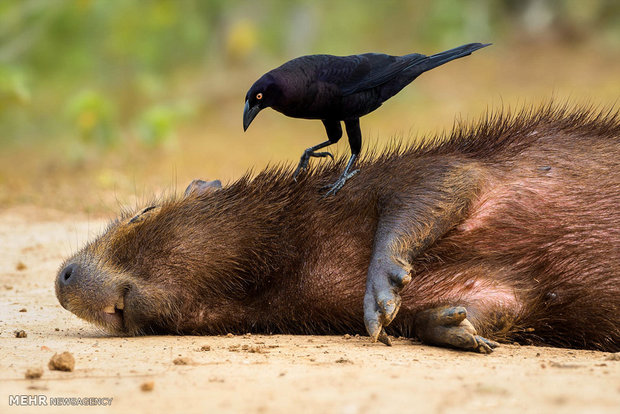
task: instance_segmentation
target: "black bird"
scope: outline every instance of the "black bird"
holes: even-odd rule
[[[307,167],[310,157],[333,157],[330,152],[315,152],[339,141],[342,135],[341,121],[344,121],[352,153],[344,171],[337,181],[328,187],[327,195],[336,193],[358,170],[350,171],[361,149],[361,132],[358,118],[373,111],[423,73],[450,61],[467,55],[491,44],[471,43],[430,56],[414,53],[402,56],[396,56],[374,53],[347,56],[315,55],[302,56],[289,61],[265,74],[253,84],[246,95],[243,119],[244,132],[262,109],[269,107],[290,117],[312,119],[321,119],[326,129],[328,140],[305,150],[294,173],[294,178]]]

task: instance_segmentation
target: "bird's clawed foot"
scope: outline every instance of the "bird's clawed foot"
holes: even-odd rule
[[[358,170],[354,170],[350,172],[345,171],[338,179],[337,181],[332,184],[321,187],[321,191],[328,190],[323,196],[326,197],[331,195],[335,195],[344,185],[348,179],[352,177],[360,171]]]
[[[367,331],[373,341],[379,341],[389,346],[392,345],[384,328],[390,324],[398,312],[401,304],[400,292],[411,280],[411,266],[402,259],[382,256],[373,259],[369,267],[364,302],[364,320]]]
[[[461,306],[445,306],[426,310],[418,313],[415,323],[417,336],[422,342],[430,344],[487,354],[491,353],[499,345],[496,341],[489,340],[478,335],[474,327],[467,319],[467,312],[465,308]]]
[[[309,161],[310,157],[315,157],[319,158],[330,157],[333,161],[334,159],[333,155],[329,152],[325,151],[326,152],[314,152],[311,148],[304,151],[301,157],[298,165],[293,175],[293,178],[296,182],[298,174],[303,171],[307,168]]]

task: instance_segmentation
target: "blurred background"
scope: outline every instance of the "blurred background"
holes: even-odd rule
[[[620,97],[620,3],[616,0],[457,0],[411,1],[269,0],[1,0],[0,5],[0,207],[30,205],[97,214],[114,214],[121,205],[137,205],[161,192],[182,191],[192,178],[234,180],[249,169],[260,170],[269,164],[296,164],[303,150],[323,140],[324,130],[320,121],[290,119],[273,111],[263,111],[245,134],[242,129],[242,111],[246,90],[260,75],[287,60],[304,54],[325,53],[342,55],[369,52],[431,54],[469,42],[493,42],[493,46],[425,74],[375,112],[361,119],[365,147],[385,148],[394,137],[412,140],[450,128],[456,119],[475,120],[487,110],[554,100],[611,105]],[[349,152],[346,138],[334,149],[339,155]]]

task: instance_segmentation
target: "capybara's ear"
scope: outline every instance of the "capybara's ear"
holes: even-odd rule
[[[188,186],[184,192],[184,196],[187,197],[191,195],[199,195],[204,193],[208,191],[214,191],[222,188],[221,182],[220,180],[206,181],[198,179],[194,179]]]

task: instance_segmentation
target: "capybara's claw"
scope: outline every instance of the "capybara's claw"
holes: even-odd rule
[[[404,267],[404,262],[392,259],[384,259],[373,262],[369,268],[366,291],[364,301],[364,319],[365,325],[370,336],[374,341],[378,340],[387,345],[391,345],[389,338],[385,332],[384,328],[390,324],[397,314],[401,304],[401,298],[399,293],[402,289],[411,279],[409,273],[410,269],[409,266]]]
[[[377,340],[382,343],[388,346],[392,346],[391,340],[383,328],[382,328],[378,337]]]
[[[476,349],[477,352],[487,354],[488,354],[494,351],[492,350],[500,345],[496,342],[477,335],[475,335],[474,338],[475,339],[478,346]]]
[[[364,299],[364,321],[366,329],[370,337],[372,342],[376,342],[379,336],[383,329],[380,323],[376,307],[372,305],[374,298],[367,292]],[[372,304],[368,304],[369,301]]]
[[[490,340],[480,336],[476,336],[476,338],[478,341],[482,341],[487,344],[490,348],[495,349],[493,348],[499,347],[500,344],[498,342]]]
[[[418,313],[415,323],[417,335],[422,342],[435,345],[451,347],[464,350],[487,354],[491,353],[499,344],[478,335],[472,324],[466,319],[467,313],[466,309],[460,306],[452,307],[449,306],[430,309]]]
[[[376,342],[378,341],[388,346],[392,346],[391,341],[384,328],[380,327],[377,323],[371,326],[371,327],[367,326],[367,330],[369,333],[372,342]]]

